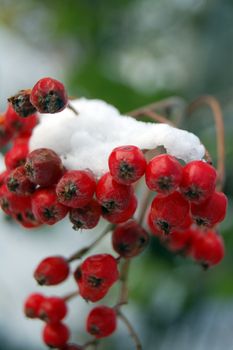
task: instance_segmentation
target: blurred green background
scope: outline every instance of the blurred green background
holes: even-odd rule
[[[80,0],[26,1],[0,0],[0,40],[2,51],[0,55],[0,88],[1,108],[5,107],[5,98],[19,89],[29,87],[41,76],[52,75],[63,80],[71,96],[83,96],[103,99],[125,112],[168,96],[178,95],[189,101],[203,94],[211,94],[218,98],[223,109],[226,132],[226,180],[224,189],[229,197],[229,207],[227,219],[220,227],[226,243],[226,257],[220,265],[206,272],[185,259],[170,255],[155,239],[146,254],[134,261],[130,281],[131,302],[134,306],[129,309],[129,314],[138,331],[146,349],[166,350],[171,348],[176,349],[204,350],[233,349],[233,238],[232,234],[233,156],[233,44],[233,0]],[[215,128],[211,114],[207,108],[203,108],[189,120],[185,121],[184,127],[196,133],[206,145],[216,162]],[[129,350],[134,348],[123,329],[121,334],[103,342],[99,349],[120,349]],[[21,349],[27,350],[26,344],[10,345],[11,332],[2,334],[0,329],[0,349],[16,350]],[[78,322],[83,321],[80,316]]]

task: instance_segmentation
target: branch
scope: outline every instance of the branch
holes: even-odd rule
[[[138,350],[142,350],[142,345],[139,338],[137,334],[133,328],[131,324],[127,318],[125,316],[119,309],[118,312],[118,317],[120,318],[127,328],[130,335],[135,344],[135,349]]]
[[[92,249],[102,240],[105,235],[109,233],[113,229],[114,225],[110,224],[108,225],[107,225],[105,229],[99,237],[92,243],[88,246],[81,249],[76,252],[67,259],[68,262],[71,262],[75,260],[80,259]]]
[[[207,96],[202,96],[193,101],[187,108],[186,113],[189,115],[195,111],[198,108],[203,105],[208,105],[211,110],[212,111],[215,123],[216,134],[217,142],[217,159],[218,181],[218,188],[220,191],[222,187],[224,182],[225,174],[225,146],[224,127],[223,116],[221,108],[219,103],[217,99],[211,96],[205,95]]]

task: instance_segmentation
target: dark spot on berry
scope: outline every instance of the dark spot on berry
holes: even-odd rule
[[[159,228],[159,229],[163,231],[166,235],[170,233],[171,229],[171,227],[167,221],[163,220],[156,220],[156,224]]]
[[[74,275],[74,276],[76,280],[80,280],[82,277],[82,275],[81,268],[79,267],[75,270]]]
[[[43,213],[44,218],[48,220],[51,219],[52,219],[57,216],[55,215],[57,214],[55,209],[54,206],[52,206],[48,208],[44,208]]]
[[[195,217],[194,219],[197,225],[200,226],[207,226],[209,222],[207,219],[200,217]]]
[[[190,200],[199,200],[203,195],[203,193],[201,189],[194,185],[193,185],[189,187],[184,193],[185,196]]]
[[[93,335],[98,335],[100,332],[99,326],[98,328],[95,324],[92,324],[89,329],[89,332]]]
[[[116,210],[117,206],[115,201],[111,200],[107,202],[105,202],[103,203],[101,208],[104,215],[105,214],[110,214]]]
[[[16,218],[19,222],[23,222],[23,217],[21,213],[18,213],[16,216]]]
[[[88,282],[92,287],[96,287],[96,288],[100,286],[101,285],[103,280],[100,278],[98,278],[94,276],[89,276],[87,282],[88,280]]]
[[[18,188],[19,187],[19,183],[15,178],[11,177],[7,182],[7,186],[8,188],[11,192],[15,192]]]
[[[74,183],[70,182],[66,184],[64,188],[64,192],[63,190],[60,194],[60,196],[66,200],[70,200],[76,195],[77,189],[76,185]]]
[[[132,179],[133,176],[135,171],[134,167],[129,165],[129,164],[123,161],[120,164],[119,173],[119,177],[123,179]]]
[[[162,190],[164,191],[166,191],[164,190],[169,191],[173,188],[173,184],[172,179],[170,176],[163,176],[162,178],[161,176],[157,182],[158,187]]]

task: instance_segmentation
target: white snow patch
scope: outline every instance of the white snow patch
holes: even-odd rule
[[[43,147],[52,149],[58,153],[62,159],[64,166],[68,169],[91,169],[99,177],[108,170],[108,156],[115,147],[123,145],[135,145],[142,149],[154,149],[159,146],[164,146],[168,153],[187,162],[194,160],[203,158],[205,150],[198,137],[191,133],[184,130],[178,129],[165,124],[161,124],[149,123],[138,121],[131,117],[120,114],[118,110],[114,107],[101,100],[90,100],[83,98],[71,101],[72,106],[79,112],[78,116],[68,109],[53,115],[41,115],[41,119],[40,123],[34,130],[30,142],[30,151]]]

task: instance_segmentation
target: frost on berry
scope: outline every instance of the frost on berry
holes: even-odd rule
[[[131,220],[121,225],[117,225],[113,233],[112,238],[112,242],[114,250],[121,256],[125,258],[131,258],[140,254],[145,249],[149,242],[149,235],[135,220]]]
[[[64,85],[60,82],[52,78],[47,77],[39,80],[32,89],[30,96],[30,101],[33,106],[41,113],[56,113],[61,111],[67,106],[68,102],[68,98],[65,89]]]
[[[80,208],[88,204],[91,200],[94,194],[96,186],[96,182],[94,176],[90,171],[74,170],[72,171],[67,171],[62,177],[58,183],[56,187],[56,191],[58,198],[59,202],[69,207],[74,208]]]
[[[98,306],[91,310],[91,311],[88,316],[86,323],[86,326],[87,332],[96,337],[97,339],[102,338],[109,336],[116,330],[117,322],[116,311],[113,309],[109,307],[105,306]]]
[[[119,277],[119,273],[117,267],[117,263],[115,258],[108,254],[98,254],[89,257],[78,267],[74,273],[74,277],[77,283],[78,283],[80,295],[85,299],[90,301],[95,302],[103,298],[107,293],[110,287],[116,282]]]
[[[9,98],[8,97],[8,102],[10,102],[13,108],[18,115],[22,117],[27,117],[35,113],[36,112],[36,108],[31,104],[30,99],[31,90],[21,90],[19,93]]]
[[[97,201],[93,198],[87,205],[81,208],[71,208],[69,215],[70,220],[73,225],[73,229],[77,230],[82,229],[91,229],[95,227],[98,223],[100,218],[101,212],[101,208]]]
[[[62,175],[63,171],[63,166],[61,160],[57,154],[51,149],[42,148],[34,151],[30,153],[27,157],[25,165],[26,173],[31,182],[44,187],[50,186],[56,184]]]
[[[16,194],[24,196],[24,195],[28,195],[32,194],[35,190],[35,184],[34,184],[27,178],[26,173],[24,166],[20,166],[13,170],[8,176],[6,180],[7,186],[9,190],[10,191]]]

